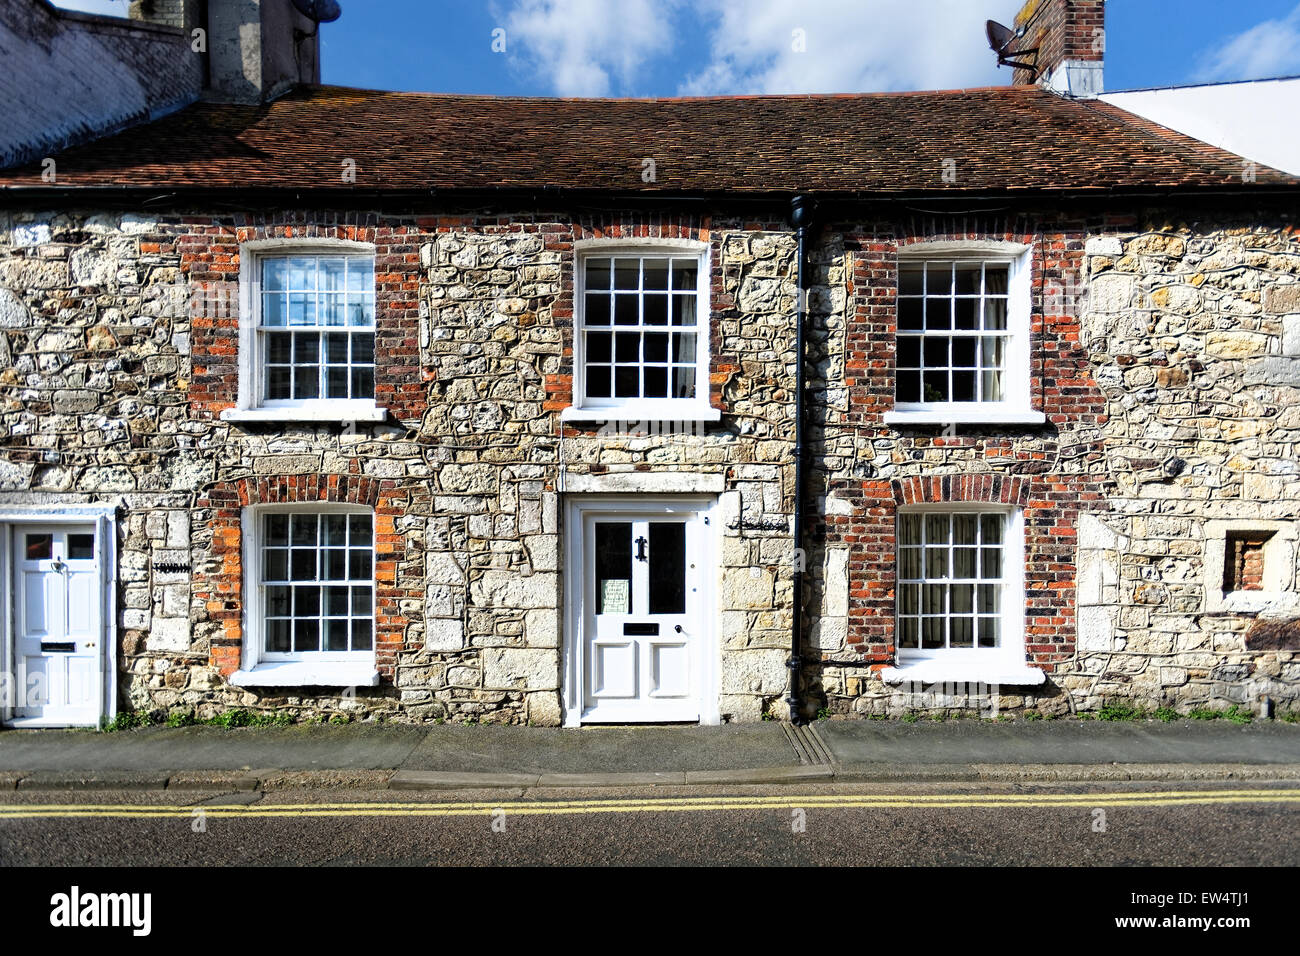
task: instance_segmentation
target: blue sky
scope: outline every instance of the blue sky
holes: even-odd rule
[[[384,89],[494,94],[656,96],[699,94],[839,92],[948,88],[1009,83],[1010,70],[997,68],[982,36],[986,17],[1010,23],[1022,0],[703,0],[341,0],[343,18],[321,27],[324,83]],[[1106,89],[1110,90],[1300,74],[1300,0],[1259,0],[1230,4],[1217,0],[1111,0],[1107,5]],[[57,6],[123,14],[127,0],[55,0]]]

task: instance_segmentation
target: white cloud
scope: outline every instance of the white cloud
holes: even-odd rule
[[[711,35],[711,63],[689,75],[678,90],[687,95],[742,93],[817,93],[936,89],[1010,83],[1009,71],[998,72],[985,38],[984,23],[989,17],[1009,23],[1023,0],[988,0],[984,4],[963,0],[809,0],[793,5],[784,0],[751,0],[742,4],[721,0],[698,0],[705,19],[718,22]],[[806,52],[794,51],[795,29],[804,31]]]
[[[1286,18],[1268,20],[1233,36],[1219,48],[1204,54],[1195,77],[1198,81],[1207,82],[1264,78],[1300,73],[1300,4]]]
[[[519,0],[503,18],[508,50],[513,62],[545,80],[556,94],[563,96],[605,96],[629,87],[636,82],[638,70],[653,57],[671,53],[674,38],[673,23],[680,0]]]
[[[613,93],[646,92],[639,75],[650,62],[678,68],[682,77],[676,92],[682,95],[875,91],[949,88],[1010,83],[1009,70],[998,71],[984,36],[984,20],[990,16],[1008,23],[1024,0],[804,0],[796,5],[783,0],[515,0],[499,18],[506,28],[512,65],[542,81],[555,94],[570,96],[607,96]],[[688,62],[679,43],[684,31],[703,27],[707,34],[707,60]],[[793,51],[794,30],[804,30],[806,52]]]

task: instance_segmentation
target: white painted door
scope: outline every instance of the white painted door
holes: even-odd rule
[[[584,676],[583,722],[675,722],[700,720],[701,658],[704,642],[699,588],[703,570],[698,566],[704,554],[701,514],[690,510],[657,514],[588,514],[584,516]]]
[[[14,527],[14,625],[16,668],[14,722],[52,726],[94,726],[101,716],[102,690],[100,604],[100,570],[96,555],[94,526],[43,526],[19,525]]]

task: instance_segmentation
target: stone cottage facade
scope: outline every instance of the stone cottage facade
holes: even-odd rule
[[[1100,104],[1027,85],[956,93],[667,101],[549,101],[387,94],[304,85],[267,103],[198,102],[164,118],[55,154],[56,179],[37,158],[0,174],[0,518],[6,591],[6,724],[92,724],[121,710],[208,715],[236,706],[295,714],[530,723],[683,722],[998,709],[1058,715],[1120,702],[1147,707],[1296,707],[1300,691],[1296,559],[1300,287],[1297,181]],[[1051,30],[1090,29],[1097,10],[1074,20],[1063,1]],[[792,197],[816,202],[812,225],[791,226]]]

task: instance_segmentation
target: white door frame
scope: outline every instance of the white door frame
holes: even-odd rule
[[[589,512],[641,517],[695,511],[703,522],[704,553],[699,556],[702,567],[699,601],[700,629],[697,651],[700,725],[720,724],[719,685],[720,651],[718,640],[716,597],[720,575],[717,559],[720,529],[716,510],[717,496],[683,495],[607,495],[583,494],[568,496],[564,513],[564,603],[562,621],[561,697],[565,727],[580,727],[585,705],[585,642],[582,638],[582,623],[585,619],[584,554],[584,518]]]
[[[5,585],[0,591],[0,611],[3,615],[3,635],[0,639],[0,676],[9,693],[0,693],[0,724],[16,727],[64,727],[67,723],[36,718],[18,718],[14,717],[17,669],[15,632],[18,596],[12,584],[15,531],[24,525],[89,525],[95,529],[95,556],[100,568],[100,638],[99,643],[100,720],[112,720],[116,715],[117,683],[115,627],[117,608],[116,587],[117,575],[116,506],[44,506],[18,507],[0,505],[0,579]]]

